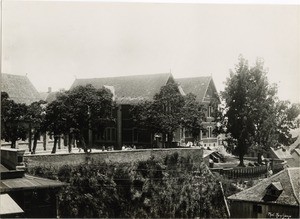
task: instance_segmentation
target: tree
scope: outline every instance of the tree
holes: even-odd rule
[[[37,145],[37,141],[40,136],[41,132],[43,132],[42,128],[45,115],[45,106],[46,102],[44,101],[37,101],[39,102],[35,102],[31,103],[28,107],[28,110],[26,116],[26,120],[28,121],[29,125],[29,151],[31,151],[31,142],[32,130],[33,132],[33,143],[32,154],[36,154],[35,153]]]
[[[243,157],[248,153],[249,149],[254,149],[258,152],[259,158],[262,152],[267,150],[271,147],[278,145],[278,143],[289,141],[290,137],[288,133],[292,125],[293,121],[299,114],[295,107],[288,107],[284,102],[280,102],[277,97],[277,89],[275,85],[270,85],[266,75],[267,73],[263,66],[263,60],[257,60],[255,66],[249,67],[247,61],[240,56],[239,63],[235,68],[235,72],[231,71],[230,76],[227,80],[225,89],[221,96],[225,99],[226,111],[223,116],[223,123],[226,117],[226,127],[229,134],[226,140],[228,150],[239,156],[240,163],[239,166],[244,166]]]
[[[70,124],[71,126],[69,119],[70,116],[68,107],[65,104],[66,98],[67,98],[66,94],[63,92],[59,94],[58,93],[57,99],[52,102],[48,105],[47,106],[45,111],[46,113],[42,126],[44,131],[48,130],[48,133],[54,136],[54,143],[51,154],[52,153],[56,153],[56,149],[58,141],[58,137],[59,138],[61,134],[66,133],[70,128]]]
[[[11,100],[6,92],[1,92],[1,139],[3,139],[8,142],[10,141],[11,143],[11,147],[14,148],[16,147],[16,142],[19,140],[25,140],[28,128],[28,127],[25,115],[26,115],[28,109],[26,105],[20,103],[16,103],[12,100]]]
[[[134,116],[133,117],[137,124],[142,125],[147,128],[153,133],[162,133],[162,141],[164,145],[167,136],[169,148],[171,146],[173,138],[174,131],[180,127],[182,115],[182,109],[185,103],[184,98],[178,89],[178,85],[174,82],[171,82],[161,88],[159,93],[155,94],[153,101],[147,101],[134,107],[133,112]]]
[[[190,93],[184,97],[185,101],[184,107],[182,109],[181,125],[189,131],[191,132],[193,138],[196,139],[200,134],[200,130],[204,129],[203,128],[202,123],[205,117],[204,110],[203,106],[198,102],[196,101],[196,97],[194,94]]]
[[[203,107],[200,103],[196,101],[196,97],[194,94],[190,93],[184,96],[179,92],[178,86],[175,82],[171,82],[161,88],[160,92],[155,95],[153,101],[146,101],[133,107],[132,110],[133,118],[136,125],[144,128],[146,127],[152,134],[157,133],[162,133],[162,139],[163,145],[165,141],[167,135],[168,137],[168,146],[171,147],[174,132],[181,127],[185,128],[192,133],[193,138],[196,139],[199,135],[202,128],[202,123],[205,116]]]
[[[84,148],[84,151],[87,152],[87,148],[86,144],[87,140],[91,141],[89,134],[92,131],[98,131],[103,130],[108,122],[113,120],[112,117],[112,111],[114,106],[111,93],[107,88],[97,89],[90,85],[85,86],[79,86],[71,90],[59,94],[56,100],[49,104],[46,111],[45,126],[50,132],[54,134],[54,145],[52,153],[56,153],[56,139],[62,134],[70,133],[70,129],[75,130],[78,142],[80,147]]]

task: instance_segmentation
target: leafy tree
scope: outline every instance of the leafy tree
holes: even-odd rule
[[[198,136],[202,127],[202,123],[204,115],[202,106],[196,101],[196,96],[192,94],[189,94],[184,97],[179,91],[178,86],[175,82],[171,82],[166,85],[162,87],[159,93],[155,95],[153,101],[147,101],[134,107],[132,111],[135,122],[140,126],[148,128],[152,133],[161,133],[163,144],[165,141],[167,135],[168,137],[168,146],[170,147],[172,143],[173,138],[173,134],[176,130],[182,126],[186,128],[191,131],[194,138]]]
[[[200,134],[200,130],[203,130],[203,126],[202,123],[205,118],[204,109],[202,104],[196,101],[196,97],[194,94],[190,93],[185,96],[185,103],[183,108],[182,109],[181,125],[189,131],[191,132],[193,138],[196,139]]]
[[[56,153],[56,139],[62,134],[70,133],[70,129],[75,130],[79,146],[83,148],[86,153],[87,149],[86,143],[88,139],[88,130],[97,131],[105,128],[105,125],[112,120],[112,110],[114,106],[111,93],[107,88],[97,89],[91,85],[79,86],[71,90],[62,93],[57,96],[57,99],[48,105],[46,111],[45,126],[47,130],[54,134],[54,145],[52,153]]]
[[[16,103],[12,100],[11,100],[6,92],[1,92],[1,139],[3,139],[8,142],[10,141],[11,143],[11,147],[14,148],[16,147],[16,142],[19,140],[26,140],[26,136],[28,128],[28,127],[25,115],[27,114],[28,107],[24,104]]]
[[[48,105],[47,106],[45,112],[46,112],[44,120],[42,125],[42,129],[48,131],[48,133],[54,136],[54,144],[52,149],[52,153],[56,153],[56,149],[58,141],[58,139],[62,133],[67,133],[70,128],[70,121],[69,117],[70,117],[69,109],[66,105],[65,102],[67,97],[65,93],[61,92],[62,93],[58,94],[57,99],[52,102]]]
[[[275,85],[270,85],[266,75],[267,73],[263,67],[263,62],[258,59],[254,67],[249,67],[247,61],[241,57],[238,64],[235,69],[235,72],[231,71],[230,76],[227,80],[225,90],[222,94],[226,105],[226,111],[223,117],[223,123],[225,116],[227,131],[229,134],[227,139],[227,149],[235,154],[239,156],[240,163],[239,166],[244,166],[243,159],[250,149],[255,149],[258,153],[259,157],[262,152],[283,142],[290,141],[289,131],[292,126],[293,120],[300,114],[295,107],[288,107],[285,102],[280,102],[277,97],[277,89]]]
[[[35,154],[38,139],[43,131],[42,128],[44,120],[45,114],[45,106],[46,102],[44,101],[37,101],[39,102],[35,102],[31,103],[28,107],[28,110],[26,116],[26,120],[28,121],[29,125],[29,133],[30,131],[29,138],[29,151],[31,151],[31,142],[32,130],[33,132],[33,143],[32,154]]]
[[[109,90],[105,88],[99,89],[94,88],[92,85],[88,85],[84,86],[79,86],[71,90],[66,92],[67,97],[65,103],[69,110],[69,116],[71,126],[77,130],[78,130],[78,136],[80,144],[87,152],[86,144],[87,140],[92,140],[89,139],[87,134],[89,130],[94,131],[100,131],[104,129],[108,122],[113,121],[112,115],[112,111],[114,107],[114,104],[112,100],[112,94]]]

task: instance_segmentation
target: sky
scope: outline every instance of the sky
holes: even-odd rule
[[[240,54],[249,61],[250,67],[258,57],[264,59],[270,83],[277,83],[279,88],[278,95],[280,99],[287,99],[293,102],[300,102],[300,5],[284,5],[272,4],[264,5],[244,4],[240,5],[232,4],[193,4],[149,3],[111,3],[95,1],[86,2],[80,1],[11,1],[3,0],[2,8],[2,72],[12,74],[27,75],[38,91],[45,91],[52,86],[52,90],[69,89],[75,78],[89,78],[162,73],[171,72],[175,78],[205,76],[212,76],[218,91],[224,90],[224,83],[229,74],[229,69],[234,69]]]

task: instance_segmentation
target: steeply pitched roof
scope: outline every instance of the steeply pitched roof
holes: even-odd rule
[[[211,76],[205,76],[203,77],[185,78],[181,78],[175,79],[183,89],[186,94],[191,93],[195,94],[196,96],[196,100],[200,102],[202,102],[205,96],[207,90],[211,82],[212,83],[213,83],[212,78]]]
[[[274,175],[268,178],[264,179],[257,184],[250,188],[235,194],[228,197],[228,199],[232,200],[236,200],[256,202],[264,202],[263,197],[265,196],[267,187],[274,182],[280,182],[283,188],[283,191],[275,201],[270,201],[270,203],[273,203],[285,205],[299,206],[300,178],[300,167],[296,168],[289,168],[285,169]]]
[[[36,89],[27,77],[27,76],[8,74],[2,74],[2,78],[1,83],[2,86],[1,91],[7,92],[10,98],[11,99],[18,103],[21,103],[30,104],[33,102],[41,100],[41,99],[40,95]]]
[[[168,80],[174,77],[169,73],[164,73],[160,74],[143,75],[127,76],[114,77],[100,78],[80,79],[76,79],[70,89],[80,85],[84,86],[88,84],[92,85],[96,88],[102,88],[105,86],[112,86],[115,91],[116,102],[122,104],[133,104],[137,103],[142,100],[151,100],[155,94],[159,92],[161,87],[167,84]]]

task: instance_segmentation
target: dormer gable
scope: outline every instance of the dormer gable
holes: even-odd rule
[[[266,188],[266,192],[263,198],[264,201],[276,201],[278,197],[279,197],[283,190],[283,188],[281,182],[273,182],[267,187]]]

